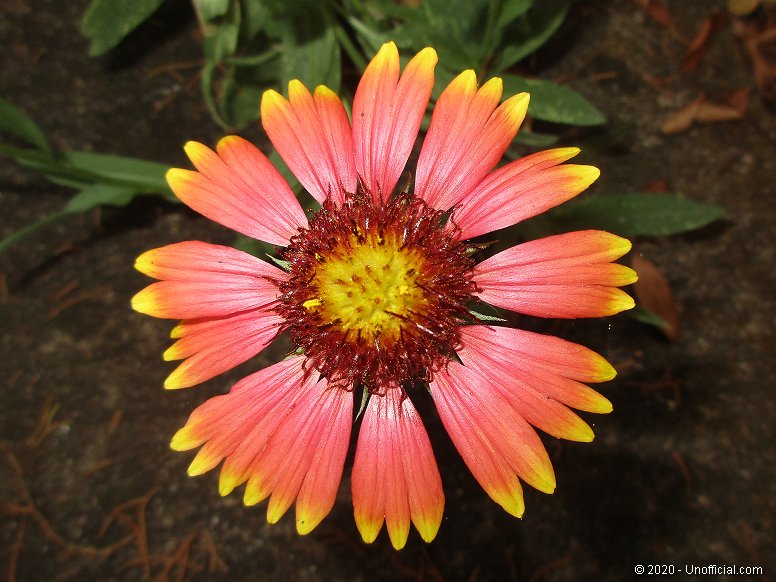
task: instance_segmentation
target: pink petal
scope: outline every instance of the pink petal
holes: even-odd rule
[[[419,416],[403,390],[397,387],[389,387],[384,395],[372,395],[365,411],[357,446],[352,478],[352,489],[356,524],[365,542],[370,543],[377,537],[384,520],[393,546],[399,550],[406,544],[411,520],[426,543],[432,541],[440,527],[444,505],[444,498],[441,481],[429,439]]]
[[[601,356],[589,349],[556,337],[511,328],[495,326],[468,326],[460,328],[462,348],[457,352],[465,366],[503,375],[503,379],[513,379],[521,384],[525,384],[547,397],[574,408],[591,412],[606,413],[612,410],[611,403],[601,395],[580,382],[600,382],[610,380],[616,375],[614,368]]]
[[[517,484],[517,477],[545,493],[553,493],[555,486],[555,478],[549,458],[537,434],[504,395],[475,370],[461,365],[456,362],[450,362],[447,368],[437,373],[431,385],[431,392],[444,425],[467,465],[488,494],[511,514],[521,516],[523,509],[522,491]]]
[[[138,257],[135,265],[138,270],[161,281],[150,285],[135,295],[132,300],[132,306],[136,311],[161,318],[188,319],[223,317],[234,313],[267,308],[277,300],[277,282],[287,277],[283,271],[253,256],[233,248],[196,241],[187,241],[151,250]]]
[[[461,230],[460,238],[467,239],[512,225],[541,213],[568,200],[586,189],[597,179],[600,173],[598,169],[591,166],[573,165],[558,165],[574,156],[580,151],[576,148],[559,148],[534,154],[508,164],[494,171],[479,183],[455,211],[453,220]]]
[[[400,78],[399,54],[395,44],[390,42],[384,45],[366,68],[356,92],[353,103],[353,138],[357,171],[366,188],[376,198],[386,199],[392,192],[397,183],[411,152],[433,88],[434,78],[433,71],[437,61],[436,52],[430,48],[423,49],[409,62]]]
[[[527,92],[511,97],[499,106],[502,90],[502,81],[498,78],[490,79],[478,92],[475,71],[470,70],[462,73],[446,88],[436,103],[430,126],[419,157],[415,192],[434,208],[446,210],[463,200],[499,161],[514,138],[526,114],[529,99]]]
[[[308,533],[327,515],[333,506],[345,462],[352,423],[352,393],[330,388],[305,370],[303,357],[292,357],[246,378],[234,386],[229,394],[212,398],[195,410],[184,427],[176,433],[170,446],[177,450],[188,450],[203,445],[189,468],[189,475],[203,474],[225,460],[220,476],[219,491],[223,496],[247,481],[245,502],[252,505],[271,495],[268,511],[268,521],[275,523],[297,498],[297,528],[300,534]]]
[[[632,298],[616,287],[634,283],[637,278],[633,269],[611,262],[628,252],[631,246],[629,241],[602,231],[580,231],[543,238],[512,247],[480,263],[475,269],[474,277],[482,300],[497,306],[533,316],[574,318],[583,317],[599,317],[615,314],[635,306]]]
[[[222,139],[217,146],[218,154],[200,143],[188,142],[184,150],[200,172],[172,168],[167,174],[167,181],[177,197],[194,210],[215,221],[248,236],[274,244],[286,246],[299,228],[307,224],[306,218],[290,187],[265,156],[253,145],[238,136],[229,136]]]
[[[259,431],[264,431],[268,437],[298,400],[304,388],[315,381],[303,369],[304,357],[296,356],[264,369],[243,379],[234,386],[229,393],[211,398],[194,410],[183,428],[178,431],[172,439],[171,446],[174,450],[184,451],[205,445],[198,453],[189,468],[189,475],[199,475],[212,469],[223,459],[232,455],[238,447],[244,447],[246,442]]]
[[[343,192],[355,192],[357,181],[350,124],[343,106],[338,96],[326,87],[319,86],[313,96],[299,80],[289,82],[289,100],[273,90],[265,91],[261,104],[261,116],[263,126],[273,144],[290,169],[309,193],[321,203],[329,196],[336,202],[343,201]]]
[[[250,311],[221,318],[213,318],[184,321],[173,330],[173,337],[179,338],[164,354],[165,361],[186,359],[165,381],[164,388],[171,389],[185,388],[201,383],[237,366],[258,354],[275,339],[283,319],[271,312]]]
[[[265,448],[252,464],[252,472],[246,491],[246,499],[252,489],[271,492],[266,519],[271,523],[277,522],[297,497],[296,520],[297,531],[303,535],[313,530],[330,511],[334,504],[347,453],[352,423],[352,393],[341,389],[328,386],[325,380],[321,380],[307,391],[273,434]]]

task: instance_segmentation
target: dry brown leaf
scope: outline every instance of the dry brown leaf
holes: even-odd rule
[[[734,30],[742,39],[745,50],[751,60],[757,87],[763,99],[772,105],[776,104],[776,2],[770,0],[766,2],[761,2],[761,9],[746,17],[734,20]]]
[[[726,100],[727,104],[739,111],[742,116],[746,113],[751,96],[750,88],[742,88],[742,89],[732,92]]]
[[[703,94],[675,113],[669,115],[663,122],[661,126],[661,132],[665,134],[673,134],[685,131],[696,123],[711,123],[733,121],[742,119],[748,105],[748,92],[745,88],[731,94],[724,103],[712,103]]]
[[[636,0],[638,4],[647,15],[654,20],[670,29],[675,29],[675,25],[672,17],[666,6],[659,0]]]
[[[634,254],[632,258],[632,268],[638,273],[639,279],[634,285],[635,294],[639,305],[657,315],[665,322],[666,326],[660,328],[664,335],[672,342],[677,338],[679,330],[679,314],[668,281],[659,269],[650,261],[638,254]]]
[[[699,123],[712,123],[738,120],[743,117],[743,113],[736,108],[726,104],[715,104],[707,101],[703,101],[696,112],[695,121]]]
[[[716,12],[704,19],[683,58],[682,57],[681,69],[684,73],[696,69],[711,46],[711,41],[715,33],[722,29],[727,24],[728,19],[724,13]]]
[[[661,126],[661,132],[665,134],[673,134],[683,132],[690,128],[694,122],[701,103],[705,100],[705,96],[701,95],[678,111],[671,114],[664,120]]]

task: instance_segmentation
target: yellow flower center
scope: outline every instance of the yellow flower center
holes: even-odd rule
[[[319,264],[311,281],[313,296],[302,304],[309,312],[316,312],[320,320],[337,327],[352,341],[358,338],[369,343],[382,342],[394,343],[400,336],[403,323],[415,313],[423,312],[426,301],[425,294],[422,288],[424,255],[416,249],[402,249],[400,241],[394,237],[384,238],[373,233],[360,241],[353,235],[347,244],[340,244],[328,255],[318,258]]]
[[[424,201],[403,193],[384,201],[360,189],[357,193],[346,193],[344,203],[336,205],[329,199],[282,253],[288,272],[287,279],[278,282],[279,294],[276,311],[286,321],[280,330],[288,332],[290,340],[307,356],[308,362],[331,384],[350,390],[362,386],[374,391],[385,390],[388,386],[430,381],[432,374],[454,355],[459,342],[459,327],[472,321],[467,305],[474,299],[475,285],[470,274],[474,263],[468,246],[456,239],[455,230],[445,228],[443,212],[428,207]]]

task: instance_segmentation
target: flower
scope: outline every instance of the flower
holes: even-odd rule
[[[216,396],[198,407],[170,442],[173,450],[199,449],[187,472],[198,476],[222,463],[218,489],[223,496],[245,483],[244,503],[251,506],[269,497],[267,517],[274,524],[295,501],[298,533],[308,534],[332,509],[345,464],[358,396],[363,410],[352,473],[352,492],[356,525],[366,543],[375,540],[384,522],[394,548],[405,546],[411,522],[425,541],[433,540],[441,523],[445,497],[430,441],[412,400],[426,387],[455,446],[486,493],[512,515],[523,515],[522,481],[548,494],[556,488],[552,465],[534,427],[558,438],[590,442],[594,432],[571,408],[598,413],[610,412],[610,402],[585,384],[613,379],[615,371],[600,354],[562,339],[480,321],[472,307],[481,302],[520,313],[551,318],[599,317],[631,308],[634,301],[618,287],[635,282],[635,272],[613,261],[629,251],[630,242],[602,231],[573,232],[519,244],[477,264],[471,239],[528,219],[581,193],[600,175],[596,167],[563,163],[579,153],[575,147],[540,152],[494,169],[521,125],[529,102],[525,93],[501,101],[502,80],[493,78],[478,88],[474,71],[463,72],[440,94],[419,156],[413,192],[394,193],[414,145],[431,93],[437,56],[431,47],[420,51],[401,72],[397,47],[387,42],[369,64],[355,94],[351,122],[339,98],[324,86],[311,93],[297,80],[289,83],[288,98],[267,90],[261,102],[261,121],[274,147],[321,208],[308,220],[290,187],[260,150],[238,136],[223,137],[215,151],[192,141],[184,147],[197,170],[171,169],[166,177],[175,194],[195,211],[243,234],[279,246],[278,266],[229,247],[191,240],[144,252],[135,267],[157,280],[133,297],[133,309],[153,316],[183,320],[171,331],[175,342],[164,354],[165,360],[184,360],[164,382],[169,390],[199,384],[255,356],[284,332],[298,348],[291,356],[238,382],[228,394]]]

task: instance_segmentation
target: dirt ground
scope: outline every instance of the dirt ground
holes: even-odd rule
[[[658,265],[672,284],[681,319],[681,335],[671,344],[653,329],[625,317],[553,325],[552,331],[604,353],[621,372],[604,390],[616,410],[605,418],[588,415],[598,434],[595,443],[581,445],[546,439],[559,484],[552,497],[527,489],[525,518],[511,519],[481,491],[456,453],[431,409],[424,410],[448,499],[438,540],[427,546],[413,531],[406,549],[395,553],[384,532],[372,546],[362,544],[353,522],[347,469],[333,513],[310,536],[297,537],[291,514],[274,527],[266,524],[263,507],[244,509],[238,495],[220,498],[214,474],[192,479],[184,475],[191,455],[169,451],[169,439],[195,406],[277,357],[272,351],[236,371],[191,391],[164,392],[160,385],[172,367],[160,359],[171,324],[133,313],[128,299],[148,281],[132,269],[133,259],[145,249],[190,238],[230,244],[233,234],[183,208],[148,198],[126,208],[68,219],[0,256],[0,294],[2,405],[0,409],[0,573],[15,580],[471,580],[620,580],[632,576],[636,565],[763,566],[765,579],[776,573],[776,411],[774,234],[776,167],[773,117],[756,90],[750,63],[730,24],[722,27],[697,70],[681,73],[678,66],[687,46],[630,0],[578,2],[564,28],[534,63],[543,76],[568,83],[595,103],[611,121],[606,131],[570,131],[562,143],[584,146],[584,160],[603,169],[595,192],[628,192],[663,183],[673,192],[726,207],[725,219],[689,235],[635,241],[634,250]],[[181,146],[189,138],[212,143],[222,134],[203,108],[196,74],[201,51],[195,23],[185,1],[178,1],[107,58],[90,59],[77,23],[88,2],[6,0],[0,12],[0,94],[36,118],[57,147],[111,152],[186,166]],[[0,170],[0,237],[60,207],[69,193],[3,160]],[[753,95],[744,120],[696,126],[670,137],[660,132],[662,120],[703,93],[717,102],[743,88]],[[691,39],[706,16],[725,2],[667,1],[679,35]],[[243,135],[263,144],[261,133],[254,128]]]

